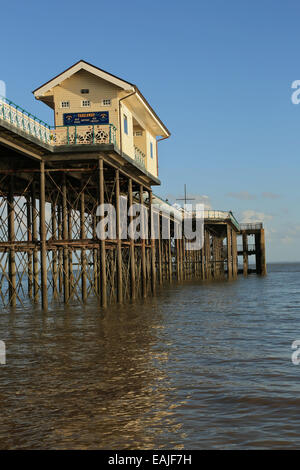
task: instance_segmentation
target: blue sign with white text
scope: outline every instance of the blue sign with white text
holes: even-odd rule
[[[109,124],[109,111],[104,111],[102,112],[98,112],[76,113],[65,113],[63,116],[63,120],[64,126],[79,125],[92,125]]]

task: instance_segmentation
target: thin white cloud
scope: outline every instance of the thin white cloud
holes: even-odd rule
[[[226,197],[229,197],[241,200],[253,200],[257,199],[258,195],[252,194],[247,191],[240,191],[238,192],[230,192],[226,194]],[[281,195],[275,193],[269,192],[262,192],[260,197],[264,199],[273,199],[271,200],[277,199],[281,197]]]
[[[293,244],[294,240],[294,238],[287,235],[283,236],[280,240],[282,244],[283,243],[285,245],[289,245]]]
[[[268,199],[277,199],[281,197],[280,195],[275,193],[269,192],[263,192],[262,195],[263,198]]]
[[[252,200],[256,199],[256,196],[252,194],[247,191],[241,191],[239,192],[230,192],[225,195],[228,197],[229,197],[241,200]]]
[[[258,212],[254,210],[246,210],[241,212],[241,217],[240,221],[241,223],[266,222],[271,220],[275,217],[272,215],[261,212]]]

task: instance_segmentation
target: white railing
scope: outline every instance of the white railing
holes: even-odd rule
[[[258,223],[241,223],[240,225],[240,229],[243,230],[259,230],[263,228],[263,223],[256,222]]]
[[[141,166],[145,168],[145,161],[146,157],[144,153],[136,146],[134,146],[134,153],[135,159]]]
[[[6,98],[0,96],[0,121],[4,121],[41,141],[54,146],[59,145],[95,144],[116,144],[116,127],[112,124],[77,126],[59,126],[53,127],[44,122]]]
[[[209,210],[205,210],[204,213],[204,219],[224,220],[229,219],[231,220],[233,224],[237,227],[238,231],[240,229],[240,225],[236,219],[231,211],[223,211]]]
[[[227,211],[208,210],[204,210],[204,218],[207,219],[226,219],[230,218],[230,213]]]
[[[51,130],[51,143],[54,145],[69,145],[92,144],[105,144],[116,143],[116,129],[114,125],[110,124],[104,124],[102,125],[71,126],[58,126]]]
[[[50,127],[46,123],[23,109],[14,103],[4,97],[0,97],[0,119],[9,123],[15,127],[22,130],[26,133],[35,137],[44,142],[51,143],[51,131]]]

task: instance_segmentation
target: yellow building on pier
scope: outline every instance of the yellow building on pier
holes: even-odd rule
[[[82,60],[81,60],[41,86],[33,91],[35,98],[42,101],[54,110],[55,133],[53,134],[54,144],[58,145],[74,143],[87,144],[114,144],[118,153],[124,158],[131,159],[156,179],[158,178],[158,167],[157,140],[169,137],[171,134],[136,86]]]

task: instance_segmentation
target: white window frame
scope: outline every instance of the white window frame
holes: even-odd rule
[[[62,101],[61,100],[60,107],[64,109],[69,108],[70,108],[70,101]]]
[[[81,107],[90,107],[90,100],[82,100],[81,103]],[[88,103],[89,104],[84,104],[84,103]]]
[[[102,106],[111,106],[111,99],[107,99],[109,98],[105,99],[102,99]]]

